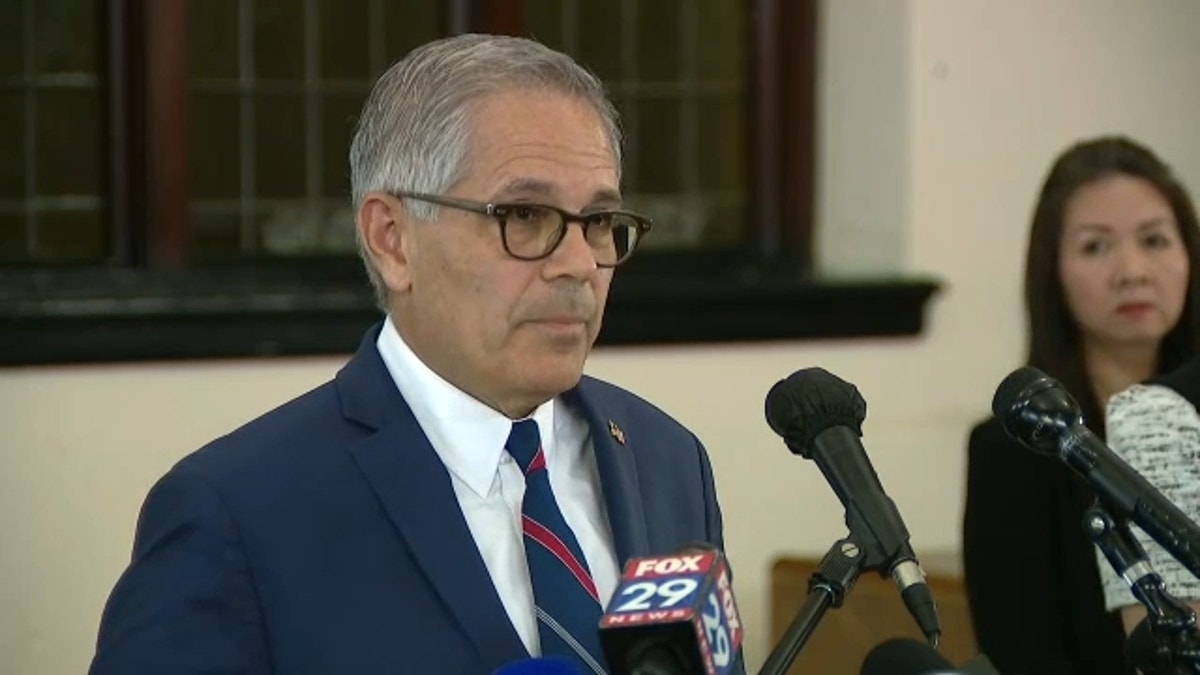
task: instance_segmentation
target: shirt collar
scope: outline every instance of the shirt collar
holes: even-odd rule
[[[392,378],[439,457],[450,472],[481,497],[488,495],[505,451],[504,446],[512,427],[513,421],[445,380],[426,365],[404,341],[389,316],[376,342],[380,354]],[[537,407],[531,416],[538,423],[544,452],[549,465],[553,451],[553,433],[555,421],[555,398]]]

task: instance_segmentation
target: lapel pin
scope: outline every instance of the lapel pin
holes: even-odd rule
[[[610,435],[615,439],[618,444],[625,445],[625,435],[622,429],[613,421],[609,419],[608,426]]]

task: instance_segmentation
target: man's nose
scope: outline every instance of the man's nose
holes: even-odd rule
[[[598,267],[594,251],[585,236],[583,227],[578,223],[568,223],[567,228],[559,244],[547,259],[546,269],[548,277],[567,276],[579,278],[585,278],[591,275]]]

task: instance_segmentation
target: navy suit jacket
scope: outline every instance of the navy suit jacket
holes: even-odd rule
[[[529,656],[505,612],[458,505],[448,473],[393,382],[375,346],[377,325],[335,379],[180,460],[150,491],[139,518],[131,564],[115,586],[102,618],[91,675],[214,673],[262,674],[397,673],[480,674]],[[707,453],[696,437],[657,408],[620,388],[586,377],[563,397],[588,419],[618,560],[670,552],[699,540],[722,546],[722,523]]]

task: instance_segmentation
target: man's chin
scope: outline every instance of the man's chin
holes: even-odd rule
[[[579,382],[582,376],[582,362],[578,359],[548,362],[544,359],[530,365],[530,370],[523,374],[529,389],[533,391],[543,392],[548,399],[574,388]]]

